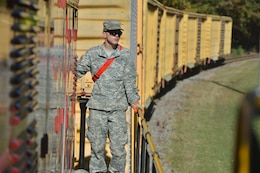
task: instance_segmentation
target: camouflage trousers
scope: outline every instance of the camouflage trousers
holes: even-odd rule
[[[107,166],[105,160],[105,149],[107,136],[109,137],[110,143],[110,149],[112,156],[111,160],[108,167],[108,171],[112,173],[116,172],[121,173],[125,172],[126,158],[126,154],[125,145],[128,139],[127,131],[126,112],[124,111],[105,111],[90,109],[89,112],[89,116],[87,119],[88,130],[87,131],[87,137],[91,144],[91,156],[90,160],[89,169],[90,173],[101,172],[107,172]]]

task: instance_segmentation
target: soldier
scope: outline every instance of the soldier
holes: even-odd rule
[[[118,173],[122,173],[125,171],[126,157],[125,145],[128,139],[127,131],[126,112],[129,105],[136,111],[142,108],[139,102],[140,98],[136,86],[136,70],[133,56],[132,58],[128,49],[118,44],[123,30],[119,21],[108,20],[103,23],[103,31],[102,35],[105,40],[103,44],[88,49],[84,55],[82,56],[77,65],[77,77],[80,78],[88,72],[91,72],[93,81],[95,82],[91,95],[91,97],[87,105],[89,109],[89,116],[87,120],[88,129],[87,132],[87,136],[91,144],[91,156],[89,168],[90,173],[105,172]],[[110,147],[112,158],[108,167],[108,170],[105,161],[105,154],[104,154],[107,135],[109,136],[110,142]]]

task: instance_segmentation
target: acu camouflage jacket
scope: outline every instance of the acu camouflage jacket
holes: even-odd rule
[[[81,58],[78,62],[77,67],[77,77],[80,78],[88,72],[93,76],[106,61],[109,58],[115,57],[115,59],[110,66],[109,66],[95,83],[92,91],[90,100],[87,104],[88,107],[94,109],[107,111],[120,110],[126,110],[128,106],[136,102],[140,99],[136,85],[136,70],[134,60],[130,55],[128,48],[122,48],[121,52],[119,46],[111,55],[111,57],[108,57],[102,45],[98,45],[87,50],[85,54]]]

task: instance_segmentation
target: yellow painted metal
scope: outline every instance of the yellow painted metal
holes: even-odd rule
[[[148,100],[146,99],[155,95],[154,88],[156,84],[156,70],[157,57],[158,45],[157,41],[158,37],[158,9],[150,4],[146,5],[143,13],[145,17],[144,21],[143,19],[144,24],[143,37],[144,43],[143,41],[144,51],[143,53],[144,59],[143,58],[144,64],[144,70],[145,80],[143,86],[144,84],[144,94],[145,100]]]
[[[164,67],[165,57],[165,41],[167,36],[165,35],[166,27],[166,10],[158,8],[160,9],[159,14],[158,29],[159,27],[158,33],[159,39],[158,37],[157,41],[159,45],[158,49],[159,51],[157,57],[158,55],[157,65],[158,71],[156,77],[156,82],[157,86],[156,88],[160,87],[162,79],[163,79],[165,66]],[[157,92],[158,90],[159,89],[154,90]]]
[[[211,22],[211,18],[209,17],[205,17],[207,18],[203,20],[201,28],[201,35],[200,44],[201,42],[200,49],[200,60],[202,61],[206,59],[208,57],[210,57],[210,47],[211,27],[210,28]]]
[[[144,64],[143,57],[144,59],[143,52],[144,54],[143,45],[143,17],[144,19],[143,12],[143,1],[141,1],[139,0],[137,6],[138,7],[137,14],[137,51],[137,62],[136,66],[137,70],[137,86],[139,90],[139,93],[141,97],[140,100],[140,102],[143,106],[144,102],[144,88],[143,81],[145,80],[144,75]]]
[[[142,41],[142,66],[144,67],[142,71],[143,78],[142,85],[142,100],[148,104],[152,97],[156,95],[164,85],[164,79],[170,79],[180,71],[184,74],[187,70],[187,67],[193,68],[196,65],[203,62],[207,58],[213,58],[221,56],[222,44],[221,36],[223,31],[227,36],[224,41],[224,54],[228,55],[230,50],[231,34],[231,26],[230,18],[228,17],[194,13],[180,11],[173,8],[166,7],[155,0],[148,0],[143,3],[142,21],[143,27],[142,34],[143,32]],[[228,21],[224,29],[220,27],[223,19]],[[177,18],[180,18],[178,27],[177,24]],[[178,59],[173,59],[175,54]]]
[[[143,40],[143,28],[145,27],[143,24],[143,17],[144,19],[143,12],[143,0],[138,0],[137,3],[138,1],[137,8],[138,6],[137,13],[137,58],[136,62],[137,74],[137,85],[139,92],[140,97],[140,101],[141,105],[144,105],[145,99],[145,94],[144,81],[146,80],[144,70],[144,63],[143,58],[144,60]],[[136,117],[132,116],[133,117],[131,121],[131,137],[132,141],[131,150],[132,151],[131,158],[132,168],[131,173],[135,173],[136,171],[136,155],[135,157],[136,151],[135,153],[136,149],[137,133],[137,128],[136,128],[138,121]]]
[[[231,51],[231,47],[232,33],[232,22],[231,18],[225,18],[223,17],[225,21],[224,37],[224,55],[230,55]]]
[[[9,56],[10,45],[10,41],[12,37],[12,32],[10,32],[10,29],[13,23],[13,19],[11,18],[10,13],[7,9],[3,8],[0,8],[0,23],[1,33],[5,33],[6,34],[1,34],[0,45],[1,45],[0,54],[0,59],[7,59]]]
[[[236,173],[250,173],[250,150],[249,143],[244,141],[243,140],[240,144],[238,153],[238,166],[239,164],[238,172]]]
[[[236,145],[235,143],[236,147],[234,156],[234,173],[248,173],[252,172],[250,170],[251,164],[250,162],[252,146],[250,143],[252,140],[252,132],[250,132],[252,129],[251,124],[252,126],[252,121],[254,120],[253,116],[257,115],[256,109],[252,109],[254,105],[253,105],[251,100],[246,99],[246,97],[245,97],[241,104],[240,109],[239,116],[238,114],[237,130]]]
[[[165,45],[162,51],[164,51],[164,55],[162,63],[162,76],[164,79],[168,76],[172,76],[173,73],[174,61],[175,48],[176,26],[176,15],[171,14],[166,12],[165,14],[164,12],[165,18],[165,30],[163,34],[164,34],[164,43]]]
[[[187,52],[187,63],[191,63],[195,64],[196,60],[197,42],[199,38],[198,37],[198,18],[196,17],[188,17],[187,32]]]
[[[179,67],[185,66],[188,62],[187,57],[187,39],[188,35],[187,31],[188,15],[189,14],[183,14],[183,17],[181,19],[179,29],[179,33],[178,52],[179,56],[178,57],[178,61]]]
[[[79,13],[79,24],[78,33],[77,52],[80,57],[88,48],[89,48],[95,45],[101,44],[103,41],[102,35],[103,27],[103,21],[108,20],[118,20],[122,23],[122,27],[124,30],[122,37],[121,35],[120,44],[128,48],[130,44],[130,26],[131,14],[130,1],[123,1],[113,0],[109,1],[103,0],[93,0],[91,1],[81,1],[79,8],[80,8]]]
[[[212,17],[211,25],[211,29],[210,46],[210,58],[211,58],[219,57],[220,51],[219,53],[220,49],[220,43],[221,37],[220,39],[221,33],[221,21],[219,17],[214,17],[213,19]]]

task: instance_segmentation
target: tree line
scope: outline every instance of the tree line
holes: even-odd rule
[[[185,0],[159,0],[162,4],[171,7],[181,10],[186,11],[199,13],[210,14],[218,15],[229,16],[233,19],[232,34],[232,48],[237,49],[240,47],[247,51],[254,51],[252,52],[259,51],[260,33],[260,0],[189,0],[191,1]]]

